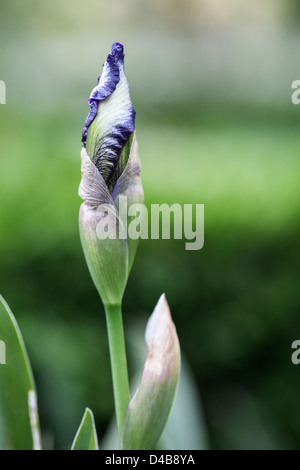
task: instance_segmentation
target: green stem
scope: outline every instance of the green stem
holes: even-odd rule
[[[127,365],[125,345],[123,324],[122,315],[122,310],[120,305],[106,305],[105,307],[109,344],[112,374],[115,406],[116,416],[119,434],[120,439],[124,420],[130,398]]]

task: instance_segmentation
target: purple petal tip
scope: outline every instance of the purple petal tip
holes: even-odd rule
[[[89,127],[97,115],[98,104],[110,96],[115,89],[120,79],[120,72],[119,65],[123,66],[124,58],[124,49],[122,44],[116,42],[112,44],[111,51],[104,65],[103,73],[98,78],[97,86],[92,91],[88,102],[91,108],[84,125],[81,142],[82,141],[84,146],[86,146],[87,134]]]

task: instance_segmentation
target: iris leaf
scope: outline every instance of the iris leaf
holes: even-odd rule
[[[97,434],[93,415],[92,411],[88,408],[86,408],[85,412],[77,432],[72,445],[71,450],[99,450],[98,443]]]
[[[0,449],[5,450],[35,450],[40,449],[40,437],[36,399],[36,391],[32,371],[21,333],[14,316],[4,299],[0,295],[0,336],[2,348],[2,360],[0,366]]]

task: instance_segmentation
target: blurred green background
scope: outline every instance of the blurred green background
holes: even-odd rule
[[[298,0],[127,0],[55,0],[40,2],[29,0],[0,0],[0,79],[6,82],[8,103],[0,107],[0,290],[14,312],[24,336],[38,387],[41,423],[45,448],[69,448],[86,405],[93,408],[101,441],[112,414],[113,404],[104,312],[87,270],[78,235],[81,130],[88,111],[87,99],[114,40],[124,44],[126,72],[135,109],[143,182],[147,203],[205,203],[205,245],[201,251],[185,251],[184,241],[144,240],[140,244],[124,298],[124,321],[128,339],[136,324],[145,323],[162,292],[166,293],[184,353],[194,375],[202,405],[209,449],[300,449],[300,417],[299,410],[300,368],[291,363],[291,343],[300,336],[299,301],[299,195],[299,142],[300,108],[291,104],[291,82],[299,78],[300,9]]]

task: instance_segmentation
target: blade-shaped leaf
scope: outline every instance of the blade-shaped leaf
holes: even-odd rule
[[[15,319],[9,307],[1,295],[0,298],[0,337],[2,348],[6,354],[1,356],[5,360],[0,361],[0,449],[25,450],[36,450],[40,449],[40,436],[38,418],[36,393],[35,386],[30,364],[24,344],[22,336]]]
[[[93,414],[90,409],[86,408],[85,412],[77,432],[72,445],[71,450],[99,450],[97,435],[95,425]]]
[[[145,334],[148,352],[140,384],[135,394],[129,404],[123,427],[122,444],[122,450],[149,450],[154,448],[163,430],[172,406],[178,382],[180,369],[180,348],[175,326],[172,320],[169,307],[164,294],[162,295],[157,304],[148,322]]]

